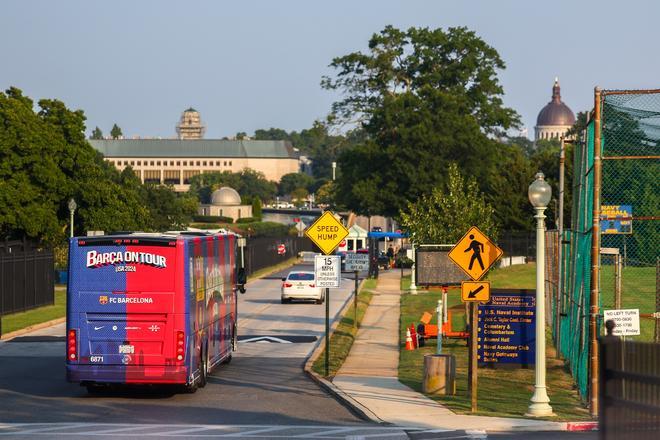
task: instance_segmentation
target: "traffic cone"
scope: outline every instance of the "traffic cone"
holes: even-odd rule
[[[406,340],[405,350],[413,350],[415,349],[411,335],[410,330],[411,329],[407,329]]]
[[[411,324],[409,331],[410,331],[411,337],[413,343],[414,349],[417,349],[418,347],[418,336],[415,329],[413,324]]]

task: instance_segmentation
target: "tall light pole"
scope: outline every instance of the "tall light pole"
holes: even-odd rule
[[[71,198],[68,202],[68,207],[70,214],[70,237],[72,238],[74,235],[74,213],[77,208],[77,204],[73,198]]]
[[[531,399],[531,403],[528,409],[527,416],[540,417],[553,416],[552,408],[549,404],[550,400],[547,394],[546,383],[545,322],[545,221],[544,212],[550,202],[552,191],[550,185],[545,181],[543,172],[539,172],[535,175],[536,180],[528,187],[528,197],[536,212],[535,218],[537,222],[536,227],[536,325],[535,384],[534,393]]]
[[[335,181],[336,175],[336,168],[337,164],[336,162],[332,162],[332,180]]]

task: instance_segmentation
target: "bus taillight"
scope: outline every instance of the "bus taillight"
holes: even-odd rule
[[[176,357],[177,361],[183,361],[184,357],[184,353],[185,339],[184,332],[180,331],[176,331]]]
[[[68,333],[67,344],[67,355],[69,360],[73,361],[77,360],[77,333],[75,329],[70,329]]]

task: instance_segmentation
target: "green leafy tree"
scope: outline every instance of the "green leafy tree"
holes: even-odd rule
[[[355,212],[366,215],[377,214],[397,216],[401,207],[446,183],[448,162],[456,162],[465,174],[475,178],[482,190],[487,190],[492,158],[498,154],[498,144],[488,136],[518,125],[518,115],[502,105],[502,89],[495,74],[505,66],[497,52],[467,28],[431,29],[410,28],[405,32],[389,26],[369,40],[369,53],[356,52],[334,59],[330,65],[338,71],[334,78],[323,78],[322,87],[342,93],[343,99],[333,104],[331,119],[339,123],[358,122],[364,131],[364,143],[344,150],[339,155],[338,201]]]
[[[277,186],[275,182],[268,181],[262,173],[245,167],[241,172],[233,173],[229,171],[206,173],[195,176],[190,179],[190,186],[189,193],[197,197],[201,203],[209,203],[213,191],[223,186],[228,186],[234,189],[240,194],[242,198],[252,200],[253,197],[257,197],[263,200],[270,200],[274,198],[277,190]]]
[[[246,132],[238,132],[235,137],[236,140],[243,140],[247,138],[248,137]]]
[[[496,239],[498,234],[498,227],[494,219],[494,209],[487,203],[474,178],[465,179],[456,164],[450,164],[448,171],[448,180],[446,186],[434,188],[430,194],[423,196],[415,202],[409,203],[406,209],[400,213],[401,224],[411,235],[416,244],[449,244],[456,243],[471,226],[476,226],[489,237]]]
[[[164,231],[174,229],[180,229],[185,227],[192,221],[192,217],[197,213],[198,200],[188,194],[177,194],[172,188],[162,185],[147,184],[145,187],[145,197],[152,219],[152,228],[158,231]]]
[[[103,134],[101,130],[97,125],[92,132],[90,139],[95,140],[102,140],[103,138]]]
[[[298,188],[291,192],[294,205],[297,207],[300,207],[304,205],[308,195],[308,191],[304,188]]]
[[[310,191],[310,188],[314,186],[315,182],[314,178],[306,174],[302,173],[291,173],[283,175],[278,186],[278,195],[283,196],[290,194],[297,188],[304,188]]]
[[[117,139],[123,136],[123,134],[121,128],[115,123],[112,128],[110,132],[112,139]]]
[[[263,218],[262,207],[262,202],[260,198],[258,197],[254,197],[252,201],[252,217],[259,219]]]

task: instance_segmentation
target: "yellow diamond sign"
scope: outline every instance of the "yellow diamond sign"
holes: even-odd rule
[[[455,263],[471,278],[476,281],[482,278],[484,275],[501,256],[504,252],[477,228],[473,226],[467,232],[448,254],[448,257]]]
[[[325,211],[310,227],[305,230],[305,235],[313,241],[321,250],[326,255],[330,254],[350,232],[342,225],[340,221],[336,219],[333,213],[329,211]]]

